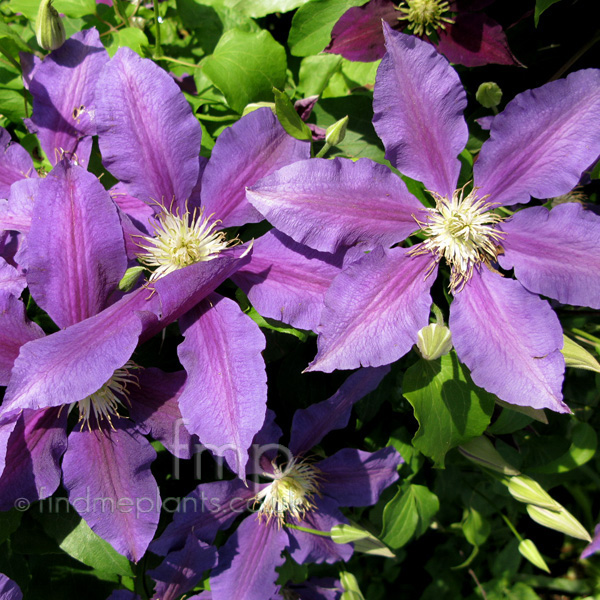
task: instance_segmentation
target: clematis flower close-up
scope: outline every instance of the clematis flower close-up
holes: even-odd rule
[[[329,253],[345,245],[362,244],[369,252],[344,268],[327,292],[319,329],[318,354],[307,370],[327,371],[389,364],[406,354],[417,341],[417,332],[429,322],[432,288],[440,263],[450,268],[449,290],[452,296],[449,324],[458,358],[469,367],[474,382],[508,403],[569,412],[561,394],[564,370],[562,327],[553,309],[539,294],[567,304],[600,308],[600,218],[577,203],[560,204],[551,210],[539,205],[514,212],[506,207],[567,194],[600,153],[600,70],[583,70],[517,96],[492,122],[490,138],[484,143],[473,168],[473,183],[457,187],[461,165],[458,158],[468,139],[468,127],[462,115],[467,100],[458,76],[445,59],[424,41],[393,31],[384,23],[387,51],[378,71],[374,94],[374,126],[386,149],[386,158],[404,175],[422,182],[433,200],[429,208],[422,205],[399,178],[386,167],[366,159],[353,162],[343,159],[302,161],[276,172],[248,190],[249,201],[276,227],[298,242]],[[416,230],[420,235],[412,245],[397,245]]]

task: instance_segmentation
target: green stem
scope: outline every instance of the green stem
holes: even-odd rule
[[[444,325],[444,319],[443,314],[440,308],[434,303],[432,303],[432,308],[436,321],[437,325]]]
[[[331,147],[331,145],[327,143],[325,143],[325,144],[318,153],[317,152],[316,158],[322,158],[327,152]]]
[[[7,51],[1,48],[0,47],[0,51],[13,66],[21,73],[22,71],[20,63]]]
[[[201,68],[201,65],[188,62],[166,56],[161,56],[160,55],[159,60],[165,60],[185,66],[194,69]]]
[[[154,57],[159,59],[162,55],[161,43],[160,32],[160,24],[159,19],[160,17],[158,0],[153,0],[153,4],[156,32],[155,48]]]
[[[504,514],[500,513],[500,515],[507,525],[512,532],[519,541],[519,542],[524,541],[522,537],[518,532],[510,520]]]
[[[329,538],[331,537],[330,533],[317,530],[294,525],[285,523],[286,527],[309,533],[320,536]]]
[[[555,80],[559,78],[578,60],[600,40],[600,31],[598,31],[592,39],[585,44],[551,77],[549,81]]]
[[[236,120],[237,116],[231,115],[227,115],[219,116],[204,114],[198,114],[197,117],[201,120],[216,122],[232,121]]]
[[[600,344],[600,338],[597,337],[582,330],[576,328],[572,328],[571,331],[576,335],[592,342],[595,344]]]

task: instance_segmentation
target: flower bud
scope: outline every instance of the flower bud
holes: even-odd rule
[[[510,478],[506,484],[511,495],[517,500],[521,502],[551,511],[557,511],[564,510],[561,504],[557,502],[542,488],[540,484],[531,478],[525,475],[518,475]]]
[[[382,557],[391,558],[395,557],[388,547],[375,536],[365,529],[354,523],[346,524],[335,525],[330,532],[331,538],[335,543],[342,544],[353,542],[355,551],[371,555],[384,556]]]
[[[466,458],[483,466],[506,475],[520,475],[519,471],[503,459],[503,458],[494,447],[488,438],[484,436],[480,436],[465,443],[460,446],[459,450]]]
[[[591,542],[592,538],[583,526],[574,516],[561,506],[561,511],[556,511],[550,510],[529,504],[526,508],[529,515],[532,519],[541,525],[569,535],[576,538]]]
[[[365,600],[363,595],[359,588],[358,583],[355,577],[352,573],[346,572],[340,572],[340,580],[345,591],[343,593],[340,600]]]
[[[53,50],[58,48],[64,43],[66,35],[63,23],[61,18],[56,10],[52,5],[52,0],[42,0],[39,7],[35,25],[36,38],[40,47],[46,50]]]
[[[495,108],[500,104],[502,96],[502,92],[499,86],[494,82],[484,82],[479,87],[476,93],[476,99],[484,108]]]
[[[422,328],[418,333],[418,337],[417,346],[423,358],[427,360],[435,360],[443,355],[447,354],[452,348],[452,339],[450,330],[444,325],[434,323]]]
[[[545,561],[539,552],[533,541],[528,539],[524,539],[519,543],[518,550],[521,555],[534,565],[550,574],[550,570]]]
[[[566,366],[571,367],[594,371],[600,373],[600,365],[594,356],[577,343],[566,336],[563,336],[564,340],[564,344],[561,351],[564,357]]]
[[[138,280],[141,273],[145,270],[144,267],[136,266],[137,267],[132,267],[127,270],[118,285],[118,289],[123,292],[128,292],[132,290]]]
[[[330,146],[334,146],[340,143],[344,140],[348,123],[350,117],[346,116],[327,128],[325,138],[326,143]]]

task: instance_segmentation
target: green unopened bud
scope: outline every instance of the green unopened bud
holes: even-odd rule
[[[506,475],[518,475],[521,473],[506,461],[498,452],[488,438],[484,436],[473,439],[459,447],[459,451],[467,458],[483,466]]]
[[[46,50],[53,50],[58,48],[64,43],[66,35],[63,23],[61,18],[56,10],[52,5],[52,0],[42,0],[40,4],[36,20],[35,29],[37,41],[40,47]]]
[[[354,523],[350,524],[342,524],[334,526],[331,530],[331,538],[335,543],[342,544],[353,542],[355,551],[361,552],[367,554],[381,556],[389,558],[395,557],[388,547],[375,536],[365,529]]]
[[[128,269],[121,280],[118,285],[118,289],[124,292],[128,292],[132,290],[138,280],[141,273],[145,270],[144,267],[137,266]]]
[[[445,325],[441,325],[436,323],[432,323],[427,326],[422,328],[418,333],[418,337],[417,346],[423,358],[427,360],[435,360],[443,355],[447,354],[452,348],[452,338],[450,330]]]
[[[562,507],[558,512],[539,507],[539,506],[528,505],[526,508],[529,515],[532,519],[541,525],[569,535],[576,538],[591,542],[592,538],[580,522],[570,513]]]
[[[559,511],[564,510],[561,504],[557,502],[542,488],[540,484],[531,478],[525,475],[512,476],[505,482],[511,495],[518,501],[541,508],[552,511]]]
[[[500,104],[502,96],[502,92],[499,86],[494,82],[484,82],[479,87],[476,93],[476,99],[480,104],[486,108],[495,108]]]
[[[563,336],[564,340],[564,344],[561,351],[564,357],[566,366],[571,367],[594,371],[600,373],[600,364],[594,357],[594,356],[577,343],[566,336]]]
[[[325,142],[330,146],[334,146],[340,143],[344,140],[349,120],[348,116],[344,117],[326,129]]]
[[[358,583],[355,577],[352,573],[346,572],[340,572],[340,580],[344,590],[340,600],[365,600],[363,595],[359,588]]]
[[[524,539],[519,543],[518,550],[521,555],[534,565],[550,574],[550,570],[545,561],[539,552],[533,541],[528,539]]]
[[[264,102],[251,103],[246,106],[243,110],[242,117],[254,111],[264,107],[268,107],[272,109],[273,114],[276,114],[275,102],[270,102],[262,101]]]

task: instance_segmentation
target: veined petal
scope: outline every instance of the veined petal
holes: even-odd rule
[[[243,479],[248,458],[248,451],[254,436],[260,429],[265,419],[267,393],[265,365],[261,353],[265,346],[265,339],[257,325],[247,316],[243,314],[236,302],[212,293],[196,307],[181,318],[180,323],[185,340],[178,348],[179,358],[187,373],[188,379],[179,400],[182,414],[188,424],[188,429],[199,437],[200,441],[216,455],[225,457],[230,468]]]
[[[183,208],[197,181],[199,169],[198,157],[201,139],[201,128],[188,103],[175,82],[164,70],[148,59],[143,59],[129,48],[120,48],[103,71],[97,83],[97,109],[96,116],[100,148],[106,168],[125,184],[132,195],[145,202],[157,202],[169,208],[174,200],[174,207]]]
[[[460,170],[460,162],[457,157],[465,146],[468,138],[468,129],[462,113],[467,104],[464,90],[456,73],[432,45],[415,37],[394,31],[384,22],[387,53],[379,67],[374,92],[374,126],[386,149],[386,158],[404,174],[423,182],[427,188],[449,198],[455,188]]]
[[[60,460],[67,447],[66,427],[67,419],[67,410],[60,414],[56,407],[40,411],[24,411],[10,437],[7,449],[6,466],[0,478],[0,510],[9,510],[15,506],[15,501],[23,497],[31,502],[51,496],[57,489],[61,479]]]
[[[563,400],[561,390],[564,371],[564,360],[560,352],[563,342],[562,329],[557,317],[546,301],[529,292],[516,281],[504,278],[485,269],[475,272],[462,291],[456,294],[451,306],[449,325],[458,357],[470,369],[473,382],[508,403],[537,408],[547,408],[560,412],[570,412]]]
[[[305,409],[299,409],[294,413],[289,448],[294,456],[304,454],[320,442],[328,432],[338,429],[342,429],[347,426],[353,405],[377,387],[390,370],[388,366],[374,368],[363,368],[349,376],[344,383],[334,395],[325,401],[314,404]]]
[[[52,164],[56,164],[65,152],[69,156],[76,156],[79,163],[87,165],[91,149],[91,136],[97,133],[93,118],[95,106],[94,88],[100,72],[109,59],[108,54],[101,42],[97,30],[93,28],[76,33],[59,48],[50,53],[33,71],[29,89],[33,97],[33,113],[31,119],[25,120],[29,130],[37,134],[42,148]]]
[[[11,187],[7,202],[0,201],[0,230],[19,231],[19,232],[28,233],[30,229],[35,199],[37,196],[39,186],[43,180],[36,177],[36,179],[23,179],[14,183]]]
[[[600,217],[576,203],[560,204],[550,211],[543,207],[533,207],[519,211],[509,220],[503,223],[502,228],[507,234],[503,241],[504,255],[499,255],[499,262],[505,270],[515,269],[515,276],[528,290],[557,300],[562,303],[600,308]]]
[[[42,181],[39,187],[31,228],[28,237],[27,281],[34,299],[51,317],[58,326],[63,328],[83,320],[100,312],[106,305],[108,296],[115,290],[127,267],[123,232],[115,204],[96,176],[64,159]]]
[[[18,298],[27,285],[24,274],[20,273],[17,269],[0,257],[0,295],[10,294]]]
[[[111,197],[121,210],[128,216],[139,231],[144,233],[150,235],[152,230],[149,224],[150,219],[154,217],[154,210],[148,204],[137,198],[129,194],[126,187],[123,183],[119,182],[109,190]]]
[[[597,159],[600,152],[600,70],[589,69],[572,73],[565,79],[550,82],[539,88],[520,93],[506,106],[505,110],[493,119],[489,139],[483,145],[474,168],[474,185],[480,188],[479,196],[490,194],[489,201],[505,205],[529,202],[531,196],[538,198],[547,198],[565,194],[576,186],[584,170]]]
[[[351,448],[344,449],[318,463],[318,468],[323,475],[322,493],[336,500],[342,506],[370,506],[377,502],[382,491],[398,479],[397,469],[404,461],[398,452],[393,447],[386,447],[374,453],[370,453]]]
[[[0,127],[0,198],[7,198],[10,190],[11,185],[15,182],[25,178],[37,178],[38,175],[34,167],[32,158],[24,148],[18,144],[11,141],[11,137],[6,129]]]
[[[248,199],[274,226],[300,243],[325,252],[334,252],[341,246],[346,246],[365,241],[373,245],[378,243],[388,246],[401,241],[418,228],[412,215],[424,207],[407,189],[403,181],[387,168],[368,159],[361,159],[355,162],[345,159],[336,158],[332,160],[316,159],[299,162],[284,168],[263,179],[248,190]]]
[[[0,598],[3,600],[22,600],[22,593],[18,585],[4,574],[0,573]]]
[[[63,460],[64,485],[68,492],[70,503],[97,535],[109,542],[118,552],[135,562],[140,560],[153,537],[158,523],[161,505],[159,489],[149,467],[157,455],[149,442],[131,427],[125,419],[113,419],[114,429],[75,429],[69,436],[69,445]]]
[[[284,563],[283,551],[288,545],[288,534],[285,528],[279,528],[274,520],[268,524],[260,522],[257,515],[249,515],[220,550],[218,564],[213,573],[210,580],[213,600],[262,600],[273,597],[278,588],[275,583],[278,575],[275,569]]]
[[[222,227],[240,226],[246,223],[262,221],[263,217],[246,199],[246,187],[253,185],[256,181],[285,166],[294,162],[310,158],[310,143],[298,140],[288,135],[269,108],[262,108],[248,114],[233,125],[222,132],[218,137],[202,179],[201,202],[207,215],[214,213],[215,218],[222,220]]]
[[[262,316],[279,320],[301,329],[315,330],[318,326],[323,304],[323,298],[334,277],[340,273],[344,250],[334,255],[319,252],[297,243],[280,232],[272,230],[254,241],[252,258],[248,264],[240,269],[232,276],[232,280],[247,294],[252,304]]]
[[[325,304],[319,329],[318,354],[307,370],[331,372],[335,369],[353,369],[361,366],[378,366],[390,364],[408,352],[416,342],[418,330],[428,324],[431,301],[429,290],[435,278],[437,267],[426,277],[431,261],[430,255],[408,257],[404,248],[385,249],[379,247],[348,267],[334,280],[325,297]]]

